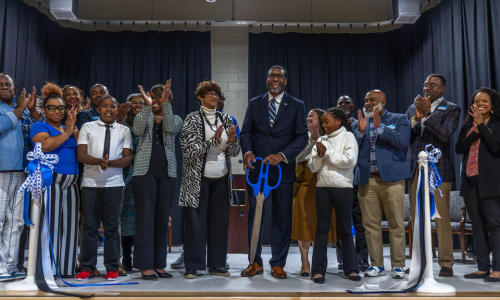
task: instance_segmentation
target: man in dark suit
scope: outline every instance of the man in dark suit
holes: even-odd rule
[[[282,174],[280,186],[271,192],[273,205],[272,214],[271,244],[272,256],[270,263],[272,269],[271,273],[275,278],[286,279],[287,275],[283,268],[286,263],[291,235],[292,210],[293,198],[293,184],[296,179],[295,172],[295,159],[308,143],[308,134],[305,107],[302,101],[291,96],[284,92],[287,82],[287,72],[282,66],[273,66],[268,70],[267,81],[268,92],[249,101],[242,129],[240,142],[244,155],[244,170],[255,168],[249,164],[257,157],[265,158],[263,162],[275,166],[280,163]],[[263,273],[263,263],[261,255],[261,236],[260,234],[255,259],[240,275],[245,277]],[[248,187],[250,207],[248,218],[248,242],[250,248],[256,201],[252,188]],[[269,167],[269,185],[274,186],[278,179],[278,167]],[[257,182],[258,169],[249,176],[253,182]],[[262,218],[264,220],[264,210]]]
[[[371,265],[365,273],[365,276],[373,277],[385,275],[381,227],[382,215],[382,209],[385,213],[390,230],[389,234],[392,272],[392,277],[396,279],[402,279],[406,276],[404,271],[405,263],[405,246],[406,242],[404,228],[404,204],[405,180],[410,178],[411,174],[406,161],[406,152],[408,148],[410,136],[410,127],[405,115],[390,112],[385,109],[386,97],[382,91],[372,89],[365,97],[365,104],[363,109],[365,117],[358,110],[358,124],[354,124],[353,129],[359,145],[359,153],[358,162],[356,167],[354,184],[359,185],[359,198],[368,247],[371,261]]]
[[[353,185],[353,197],[352,218],[355,230],[356,238],[356,243],[355,243],[360,270],[360,271],[364,272],[369,268],[368,259],[368,251],[364,227],[362,223],[362,217],[358,194],[358,185]],[[337,107],[341,108],[346,115],[352,125],[357,127],[357,122],[352,113],[355,112],[355,106],[352,99],[348,96],[344,95],[337,100]],[[336,244],[336,251],[339,271],[343,269],[342,248],[342,241],[338,241]]]
[[[439,277],[453,277],[453,268],[454,261],[451,222],[449,211],[451,185],[455,180],[455,175],[450,153],[451,139],[458,125],[461,110],[459,106],[444,99],[443,95],[446,89],[446,80],[441,74],[430,74],[423,85],[423,90],[425,98],[418,95],[406,113],[407,117],[411,124],[410,148],[407,155],[407,159],[413,176],[409,183],[409,192],[411,207],[412,220],[414,220],[418,171],[417,165],[418,155],[421,151],[425,151],[425,146],[431,144],[442,151],[442,155],[436,166],[442,178],[443,184],[439,187],[444,197],[438,191],[434,195],[437,210],[441,218],[436,218],[438,242],[438,261],[441,268]]]

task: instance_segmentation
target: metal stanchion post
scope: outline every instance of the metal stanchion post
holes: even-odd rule
[[[429,185],[429,179],[428,158],[429,156],[424,150],[418,154],[419,162],[418,166],[424,168],[424,174],[423,178],[424,182],[424,215],[424,232],[425,244],[426,264],[423,283],[417,290],[417,292],[424,293],[442,294],[447,293],[456,293],[456,288],[450,285],[437,282],[433,276],[433,263],[432,250],[430,208]]]
[[[31,214],[30,218],[33,224],[30,226],[29,241],[28,267],[27,272],[27,277],[20,281],[16,281],[6,284],[5,289],[7,291],[37,291],[38,288],[35,282],[35,277],[37,257],[37,251],[39,232],[40,211],[41,207],[41,198],[33,198],[31,206]]]

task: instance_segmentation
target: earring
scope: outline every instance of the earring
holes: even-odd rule
[[[492,114],[495,112],[492,110],[489,112]]]

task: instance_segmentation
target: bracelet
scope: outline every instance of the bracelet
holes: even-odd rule
[[[67,135],[67,140],[69,140],[69,135],[64,131],[63,133]]]

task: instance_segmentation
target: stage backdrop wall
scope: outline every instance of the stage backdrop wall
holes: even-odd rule
[[[211,32],[176,31],[172,32],[94,32],[84,32],[79,30],[63,28],[35,9],[18,0],[0,0],[0,71],[12,74],[21,90],[24,86],[29,92],[34,84],[39,92],[45,81],[52,81],[62,86],[69,84],[77,86],[88,95],[91,86],[96,83],[101,83],[107,86],[111,94],[117,98],[119,102],[124,102],[129,94],[138,91],[138,83],[148,89],[158,83],[165,83],[167,79],[172,79],[172,89],[174,97],[173,106],[174,113],[183,119],[190,112],[200,108],[194,93],[199,82],[211,77]],[[178,190],[172,214],[174,224],[173,231],[173,244],[181,244],[183,229],[183,209],[178,207]],[[178,182],[179,188],[182,171],[182,153],[177,140]]]
[[[492,0],[444,0],[440,5],[422,14],[416,23],[387,33],[359,35],[341,34],[299,34],[295,33],[279,34],[266,33],[249,35],[249,99],[266,92],[266,73],[269,67],[275,64],[283,65],[289,72],[287,92],[293,96],[303,100],[308,110],[315,107],[326,108],[336,105],[336,100],[342,95],[348,95],[354,99],[357,108],[362,108],[365,94],[372,89],[380,89],[387,94],[387,110],[404,114],[418,94],[423,94],[421,85],[430,73],[441,73],[447,78],[447,89],[444,96],[447,100],[459,104],[462,108],[462,121],[466,104],[474,91],[479,87],[486,86],[496,88],[500,88],[500,41],[498,37],[500,33],[500,1]],[[455,157],[455,171],[459,181],[459,168],[461,158]],[[455,133],[455,143],[460,126]]]

